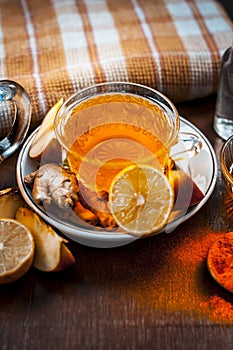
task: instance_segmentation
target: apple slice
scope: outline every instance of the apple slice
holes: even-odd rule
[[[192,179],[189,175],[182,170],[177,168],[176,170],[172,170],[168,171],[168,177],[169,181],[173,188],[175,196],[175,202],[174,200],[175,205],[174,210],[183,210],[193,206],[199,203],[204,197],[204,195],[197,185]]]
[[[32,142],[29,152],[29,155],[31,158],[40,159],[45,151],[49,146],[51,141],[55,139],[56,139],[54,129],[54,121],[56,114],[62,105],[64,100],[62,97],[48,112],[44,118],[38,131],[35,137]]]
[[[75,263],[75,259],[73,255],[66,245],[67,241],[60,236],[53,230],[51,226],[47,225],[34,211],[27,208],[19,208],[16,213],[15,218],[20,222],[24,224],[31,232],[35,240],[35,255],[34,259],[33,264],[36,268],[42,271],[49,272],[54,272],[66,269],[67,268]]]
[[[25,205],[25,202],[22,196],[21,196],[20,192],[18,188],[7,188],[0,191],[0,218],[14,218],[16,213],[17,209]]]

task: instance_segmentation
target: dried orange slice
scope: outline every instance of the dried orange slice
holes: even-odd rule
[[[9,283],[15,281],[24,275],[28,270],[32,264],[34,256],[34,252],[35,246],[33,237],[28,229],[24,225],[13,219],[0,219],[0,284]]]
[[[207,266],[212,276],[218,284],[219,283],[223,287],[232,293],[233,293],[233,268],[232,270],[233,262],[233,233],[231,232],[225,234],[221,237],[213,244],[208,253],[207,260]]]
[[[141,166],[132,165],[122,170],[113,180],[110,188],[109,199],[109,203],[110,209],[118,225],[128,232],[137,235],[142,235],[154,232],[164,227],[168,220],[174,204],[174,192],[166,176],[160,171],[150,166],[143,165]]]

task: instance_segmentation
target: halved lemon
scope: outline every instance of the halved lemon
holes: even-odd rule
[[[13,219],[0,219],[0,284],[9,283],[15,281],[24,275],[29,269],[32,264],[34,256],[34,252],[35,246],[33,237],[29,230],[25,226],[19,222]]]
[[[116,175],[111,184],[109,196],[109,203],[110,209],[118,225],[123,229],[129,233],[140,236],[154,232],[155,232],[164,227],[168,220],[174,205],[174,192],[166,176],[160,171],[150,166],[145,165],[139,166],[133,165],[124,169]]]

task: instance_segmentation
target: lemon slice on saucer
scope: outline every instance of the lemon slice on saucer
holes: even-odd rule
[[[13,219],[0,219],[0,284],[9,283],[17,280],[25,274],[29,269],[33,262],[35,245],[33,237],[28,229],[24,225],[17,221]]]
[[[174,192],[166,176],[160,171],[150,166],[144,165],[140,166],[132,165],[122,170],[113,180],[110,188],[109,199],[109,203],[110,209],[118,225],[127,232],[135,235],[142,236],[157,231],[163,227],[164,227],[168,220],[174,205]]]

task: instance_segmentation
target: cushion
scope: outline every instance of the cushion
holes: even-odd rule
[[[38,126],[50,107],[62,96],[66,98],[80,89],[94,84],[109,81],[128,81],[150,86],[166,94],[174,103],[206,96],[217,91],[221,57],[226,48],[232,44],[233,24],[219,3],[213,0],[158,0],[154,1],[142,0],[85,0],[81,1],[69,0],[38,0],[16,1],[0,1],[1,20],[0,25],[0,78],[14,80],[23,86],[29,94],[32,104],[32,127]]]

